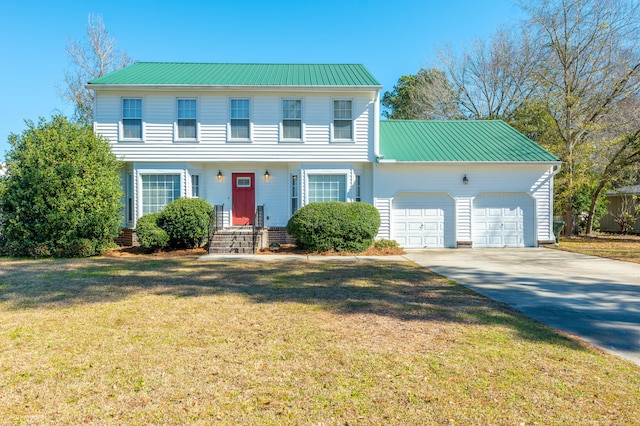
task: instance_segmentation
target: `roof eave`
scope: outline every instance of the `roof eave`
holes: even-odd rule
[[[402,161],[391,159],[380,159],[377,163],[384,164],[407,165],[445,165],[449,166],[454,165],[551,165],[560,165],[562,161],[552,161],[548,160],[540,161],[466,161],[462,160],[456,161]]]
[[[358,91],[380,91],[382,86],[339,85],[226,85],[204,84],[183,85],[169,84],[96,84],[86,83],[85,88],[93,90],[128,90],[132,91],[139,90],[216,90],[227,91],[242,90],[261,91],[284,90],[298,91],[302,90],[309,91],[353,90]]]

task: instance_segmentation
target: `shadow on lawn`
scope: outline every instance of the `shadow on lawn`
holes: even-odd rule
[[[576,342],[557,334],[552,330],[474,292],[409,263],[352,262],[320,263],[300,263],[199,262],[186,258],[160,259],[97,258],[77,260],[16,260],[0,259],[0,305],[13,310],[68,306],[86,303],[114,302],[141,293],[179,297],[193,297],[228,294],[241,294],[254,303],[293,302],[316,305],[323,309],[342,314],[370,314],[393,317],[405,321],[429,321],[506,326],[512,328],[524,339],[558,344],[575,349],[582,348]]]

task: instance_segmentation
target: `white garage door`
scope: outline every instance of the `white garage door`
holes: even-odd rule
[[[455,246],[454,205],[453,199],[445,194],[400,194],[393,199],[392,226],[391,236],[403,247],[408,248],[438,248]]]
[[[477,195],[473,205],[473,247],[522,247],[535,246],[534,229],[534,206],[533,199],[524,193],[501,194],[497,193],[486,193]]]

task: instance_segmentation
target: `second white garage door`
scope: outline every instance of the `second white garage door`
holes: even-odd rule
[[[473,247],[527,247],[535,245],[534,230],[534,200],[525,193],[484,193],[477,196],[473,204]]]
[[[426,194],[404,193],[395,197],[393,201],[392,239],[396,240],[403,248],[432,248],[455,247],[455,212],[453,199],[445,194]]]

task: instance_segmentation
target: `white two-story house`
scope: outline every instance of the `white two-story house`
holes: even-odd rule
[[[158,211],[178,197],[202,197],[218,207],[222,227],[253,225],[258,210],[271,239],[280,239],[288,220],[299,207],[317,201],[362,201],[375,205],[382,215],[379,237],[397,239],[404,247],[513,246],[534,246],[552,241],[553,174],[558,170],[560,160],[501,121],[476,122],[380,121],[380,84],[363,65],[296,64],[137,63],[87,83],[95,94],[94,131],[110,140],[114,154],[126,164],[122,176],[124,191],[123,226],[133,229],[139,216]]]

